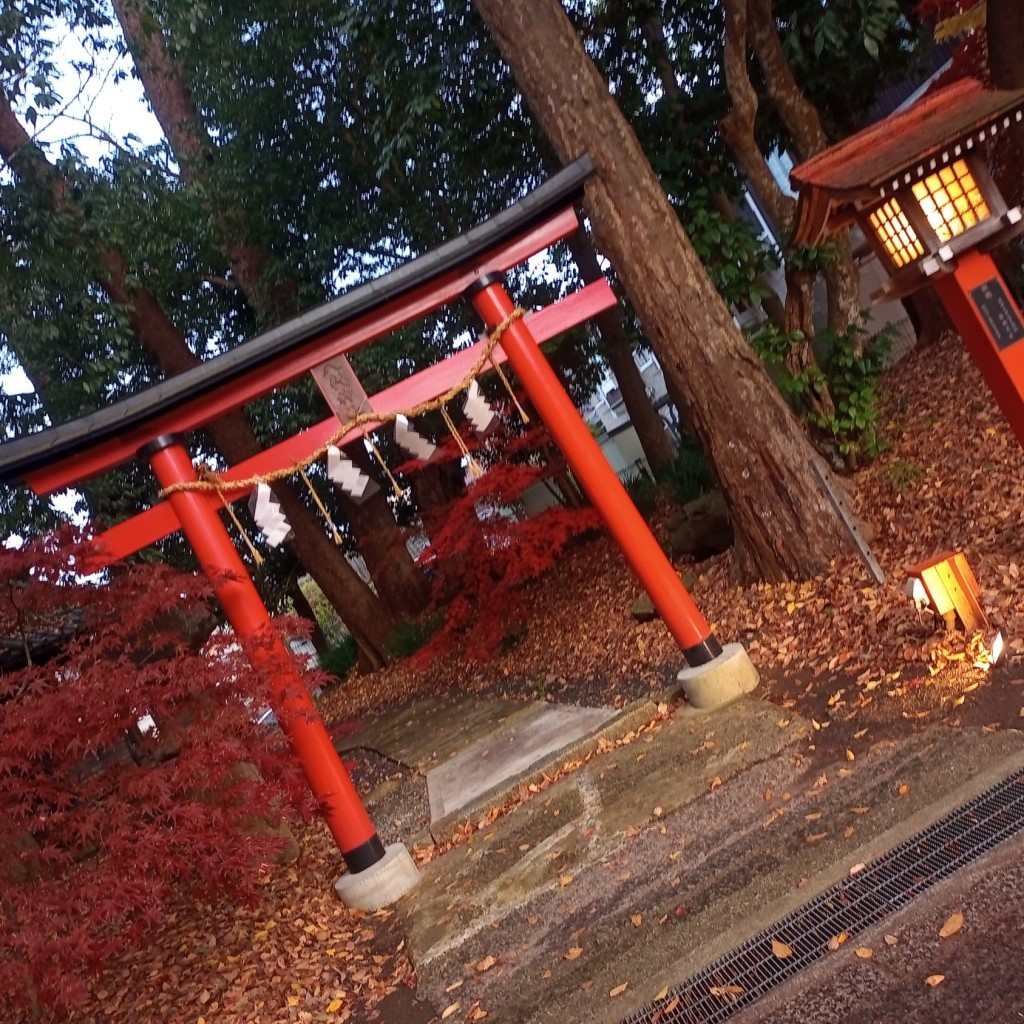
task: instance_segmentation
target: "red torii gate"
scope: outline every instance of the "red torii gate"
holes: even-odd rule
[[[695,704],[720,703],[755,687],[756,675],[738,644],[722,649],[540,351],[537,344],[615,304],[616,298],[605,280],[596,282],[540,311],[518,319],[499,275],[578,229],[574,205],[594,164],[584,156],[496,217],[382,277],[279,326],[233,350],[96,413],[0,445],[0,482],[26,481],[40,496],[64,488],[137,456],[148,459],[167,499],[95,538],[92,569],[100,569],[182,528],[251,662],[269,677],[273,707],[296,753],[350,873],[338,881],[339,894],[352,905],[370,909],[394,901],[416,882],[416,869],[402,843],[384,849],[285,647],[270,627],[270,618],[219,516],[221,505],[249,494],[249,486],[231,483],[295,465],[331,440],[340,445],[358,437],[369,425],[338,437],[342,425],[335,415],[225,471],[218,494],[188,487],[200,479],[179,437],[340,355],[367,344],[463,296],[468,296],[489,328],[504,328],[494,361],[508,360],[575,474],[604,519],[683,652],[688,667],[679,675]],[[480,342],[368,399],[382,419],[439,395],[462,380],[487,342]]]

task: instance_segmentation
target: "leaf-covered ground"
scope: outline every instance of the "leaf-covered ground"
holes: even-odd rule
[[[852,757],[880,738],[924,726],[1016,728],[1024,714],[1024,674],[1015,667],[1024,650],[1024,534],[1024,455],[955,337],[912,354],[891,373],[885,385],[883,427],[891,447],[847,483],[852,505],[872,534],[872,549],[888,578],[879,586],[856,558],[845,559],[820,579],[774,587],[737,587],[731,580],[729,554],[702,565],[693,596],[722,641],[741,640],[762,674],[762,695],[812,720],[819,754]],[[296,866],[267,875],[264,901],[258,909],[182,907],[149,948],[141,949],[97,984],[95,1004],[75,1017],[82,1022],[173,1021],[263,1024],[291,1021],[430,1021],[430,1014],[410,1000],[414,976],[388,912],[362,916],[340,907],[330,884],[340,867],[321,825],[312,825],[300,835],[304,855]],[[617,705],[663,690],[681,664],[678,651],[660,621],[639,625],[629,613],[640,588],[607,538],[573,548],[555,571],[525,588],[521,599],[532,611],[519,644],[490,662],[465,665],[457,657],[416,672],[403,665],[352,680],[326,695],[322,708],[330,722],[351,721],[424,695],[452,691]],[[992,629],[977,637],[944,632],[930,615],[917,612],[903,590],[906,567],[946,550],[964,550],[980,586]],[[997,626],[1005,630],[1010,653],[990,669],[986,644]],[[363,767],[354,776],[366,787],[379,780]]]

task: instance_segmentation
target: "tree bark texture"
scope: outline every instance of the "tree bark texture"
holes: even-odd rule
[[[111,0],[150,104],[180,167],[183,181],[208,183],[217,149],[199,117],[184,72],[169,52],[149,0]],[[398,615],[415,615],[425,610],[427,595],[424,579],[412,561],[388,504],[384,487],[360,505],[340,497],[340,503],[356,534],[358,544],[380,597]],[[227,195],[212,220],[218,245],[230,264],[234,278],[248,302],[265,323],[272,323],[300,312],[297,305],[298,285],[292,280],[279,280],[267,287],[263,277],[274,256],[270,252],[244,241],[244,216]],[[369,461],[360,442],[346,446],[345,454],[373,479],[379,480],[378,468]]]
[[[565,163],[589,151],[598,168],[587,187],[585,204],[599,249],[610,259],[677,394],[719,478],[736,530],[736,568],[743,577],[774,580],[815,575],[845,549],[840,522],[811,475],[812,449],[760,363],[735,326],[730,313],[709,280],[635,137],[557,0],[473,0],[512,69],[524,95],[559,156]]]
[[[625,407],[650,467],[654,472],[673,463],[676,452],[665,422],[654,407],[647,393],[642,376],[633,358],[632,347],[627,336],[620,308],[616,308],[599,313],[593,321],[601,335],[606,356],[620,389]],[[604,277],[596,252],[582,227],[567,241],[585,283],[592,283]]]
[[[986,11],[986,35],[989,69],[993,85],[1000,89],[1013,90],[1024,88],[1024,4],[1019,0],[988,0]],[[1017,151],[1015,164],[1017,173],[1006,189],[1008,203],[1020,202],[1024,196],[1024,173],[1021,169],[1024,165],[1024,124],[1014,121],[1009,132]]]
[[[306,506],[297,490],[288,481],[278,481],[273,489],[295,533],[290,546],[338,611],[344,610],[343,619],[374,665],[386,663],[385,648],[395,624],[387,610],[360,579],[326,533],[323,524]],[[126,261],[121,251],[112,248],[95,255],[101,268],[96,281],[113,302],[123,306],[137,341],[163,373],[170,376],[197,365],[199,361],[151,291],[128,285]],[[55,209],[74,215],[76,211],[65,181],[31,140],[4,96],[0,101],[0,155],[20,180],[47,186]],[[209,425],[207,429],[219,452],[233,464],[259,453],[260,447],[241,409]]]
[[[686,97],[679,85],[672,59],[672,55],[664,25],[654,8],[647,8],[643,16],[641,27],[653,63],[667,100],[671,105],[674,121],[684,133],[686,126]],[[784,303],[764,273],[759,273],[755,281],[766,293],[760,303],[764,314],[781,330],[784,324]],[[711,205],[727,223],[734,224],[740,217],[732,198],[724,188],[715,188],[710,195]],[[719,169],[705,147],[697,157],[698,166],[709,178],[719,173]]]
[[[726,17],[724,67],[732,108],[720,125],[724,138],[747,177],[749,187],[783,239],[788,237],[797,204],[782,191],[767,165],[754,135],[759,99],[747,72],[747,48],[752,48],[765,76],[767,92],[783,121],[799,158],[803,160],[827,148],[828,142],[816,108],[806,99],[785,58],[769,0],[725,0]],[[832,238],[837,258],[822,272],[827,284],[828,327],[839,335],[860,321],[859,277],[847,230]]]

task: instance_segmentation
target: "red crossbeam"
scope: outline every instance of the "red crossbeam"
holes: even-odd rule
[[[370,397],[373,410],[382,414],[400,412],[437,396],[462,380],[471,369],[485,343],[480,341]],[[177,519],[168,502],[160,503],[99,535],[95,542],[95,558],[89,562],[89,571],[96,571],[156,542],[180,528]],[[617,298],[603,278],[524,318],[536,342],[541,343],[615,305]],[[236,480],[294,465],[327,442],[340,427],[338,419],[332,416],[232,467],[222,475],[226,481]],[[232,501],[249,494],[248,487],[225,490],[224,499]],[[492,353],[495,363],[505,362],[506,357],[499,344]],[[353,430],[340,441],[342,445],[359,437],[363,430]],[[204,493],[206,500],[219,508],[222,499],[216,494]]]

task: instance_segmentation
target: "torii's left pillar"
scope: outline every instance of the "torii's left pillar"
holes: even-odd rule
[[[416,885],[420,874],[403,843],[383,845],[357,793],[285,645],[272,626],[270,616],[214,507],[196,490],[171,490],[167,498],[251,664],[268,679],[273,709],[299,761],[349,871],[335,883],[339,896],[353,909],[376,910],[393,902]],[[178,437],[167,435],[156,438],[138,451],[149,462],[162,488],[198,481],[198,474]]]

